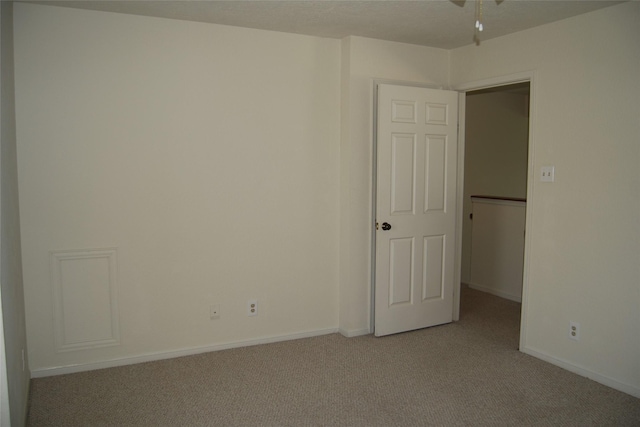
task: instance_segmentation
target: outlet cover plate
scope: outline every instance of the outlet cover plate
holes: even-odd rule
[[[256,299],[250,299],[252,300],[248,300],[247,307],[247,316],[257,316],[258,314],[258,303]]]
[[[578,322],[570,321],[569,330],[569,339],[576,341],[579,341],[580,335],[580,325]]]

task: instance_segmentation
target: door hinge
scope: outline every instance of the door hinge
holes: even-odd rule
[[[375,227],[376,231],[379,230],[379,224],[376,220]]]

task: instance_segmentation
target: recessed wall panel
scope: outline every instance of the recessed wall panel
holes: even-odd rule
[[[390,259],[390,285],[389,306],[400,304],[410,303],[413,287],[413,264],[414,242],[413,238],[390,239],[390,249],[389,253]]]
[[[56,341],[57,351],[71,351],[119,344],[119,336],[116,279],[117,270],[115,249],[103,250],[57,251],[51,253],[51,277],[54,299],[54,325]]]
[[[416,134],[394,134],[392,137],[391,195],[391,214],[413,214],[414,210],[415,192],[415,166]]]
[[[425,236],[423,242],[423,273],[422,296],[422,300],[427,300],[431,299],[442,298],[444,282],[444,265],[443,265],[445,245],[445,235],[437,235],[435,236]]]
[[[446,145],[447,143],[446,136],[434,135],[426,135],[425,163],[426,167],[425,172],[425,193],[424,200],[425,204],[424,208],[424,212],[445,211],[446,189]]]
[[[427,103],[425,106],[426,119],[426,123],[432,125],[443,125],[443,126],[448,124],[448,104]]]

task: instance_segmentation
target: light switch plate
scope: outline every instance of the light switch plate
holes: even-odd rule
[[[554,182],[555,180],[555,167],[553,166],[543,166],[541,169],[540,181],[545,182]]]

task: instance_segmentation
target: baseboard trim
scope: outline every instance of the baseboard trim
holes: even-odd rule
[[[337,331],[342,335],[349,338],[354,337],[366,335],[370,334],[372,332],[367,328],[365,329],[349,330],[341,328]]]
[[[586,368],[555,357],[540,351],[539,351],[526,347],[520,350],[524,353],[542,360],[567,370],[574,373],[590,379],[604,385],[638,398],[640,398],[640,388],[629,384],[623,383],[615,379],[594,372]]]
[[[522,297],[520,296],[510,294],[503,292],[484,286],[471,283],[467,283],[467,286],[470,288],[495,295],[500,297],[520,303],[522,302]]]
[[[216,351],[287,341],[326,335],[338,332],[338,328],[330,328],[293,334],[279,335],[255,339],[244,340],[207,346],[187,348],[178,350],[149,353],[137,356],[127,357],[91,363],[71,365],[50,368],[34,369],[31,372],[31,378],[39,378],[115,367],[135,364],[168,359]]]

